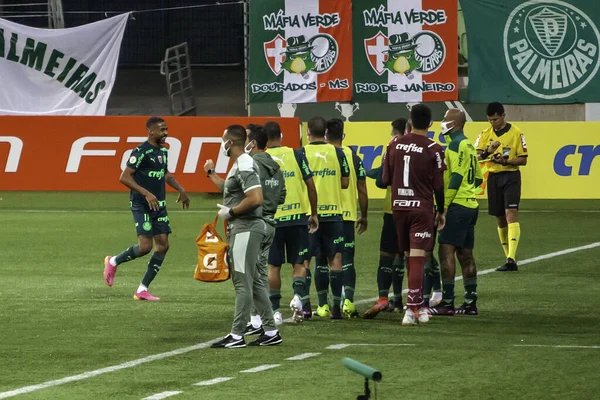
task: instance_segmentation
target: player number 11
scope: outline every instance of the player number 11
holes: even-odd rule
[[[410,160],[410,156],[408,155],[404,155],[404,160],[403,179],[403,183],[404,187],[408,188],[409,186],[409,176]]]

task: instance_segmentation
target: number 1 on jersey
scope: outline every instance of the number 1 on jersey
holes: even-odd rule
[[[409,188],[409,172],[410,160],[410,156],[408,155],[404,155],[404,160],[403,179],[403,184],[405,188]]]

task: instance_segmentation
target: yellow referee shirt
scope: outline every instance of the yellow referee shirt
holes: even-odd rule
[[[499,141],[500,145],[493,155],[492,153],[489,158],[492,159],[494,154],[508,155],[509,160],[518,157],[528,155],[526,143],[524,135],[519,128],[511,124],[507,124],[504,128],[496,132],[491,126],[487,129],[480,133],[475,143],[475,149],[485,151],[490,144],[495,141]],[[489,173],[494,173],[519,170],[519,165],[504,165],[492,163],[489,169]]]

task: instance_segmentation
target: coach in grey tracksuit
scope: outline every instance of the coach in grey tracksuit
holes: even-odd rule
[[[243,337],[253,303],[264,322],[264,333],[248,345],[255,346],[277,345],[283,341],[275,326],[266,283],[266,269],[260,272],[258,261],[268,235],[268,225],[262,215],[263,192],[259,175],[259,168],[250,155],[245,153],[246,129],[239,125],[233,125],[228,127],[223,136],[221,151],[232,159],[233,164],[225,180],[214,173],[214,163],[208,159],[204,167],[209,177],[223,192],[223,202],[218,213],[219,217],[229,222],[228,239],[228,255],[232,278],[236,293],[236,302],[234,319],[231,332],[222,339],[212,344],[212,348],[238,348],[247,346]]]

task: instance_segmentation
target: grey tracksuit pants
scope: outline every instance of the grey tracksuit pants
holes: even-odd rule
[[[275,228],[268,225],[265,234],[251,231],[232,233],[229,239],[229,258],[232,264],[232,279],[236,293],[236,299],[234,319],[231,332],[238,335],[243,335],[250,318],[250,314],[253,304],[261,317],[265,331],[276,329],[268,293],[267,272],[267,264],[266,260],[275,232]]]

